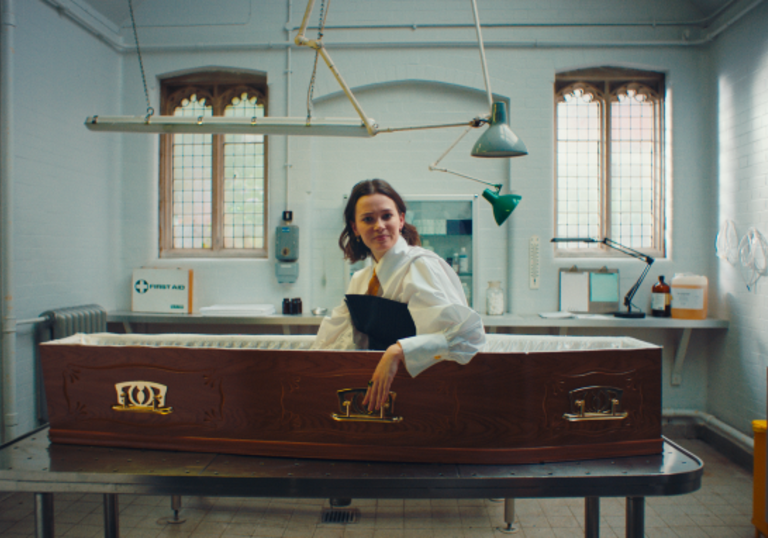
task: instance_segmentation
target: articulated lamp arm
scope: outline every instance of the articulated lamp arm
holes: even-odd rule
[[[627,307],[627,312],[631,312],[632,300],[639,289],[651,266],[654,262],[653,258],[629,247],[620,244],[606,237],[600,242],[611,248],[618,250],[623,253],[646,262],[646,266],[641,275],[635,283],[629,290],[625,296],[623,305]]]
[[[305,34],[308,21],[314,6],[315,0],[308,0],[307,6],[301,26],[295,40],[296,45],[301,46],[307,46],[316,50],[323,58],[326,64],[334,76],[365,126],[370,136],[377,134],[377,126],[371,123],[370,118],[367,117],[358,101],[334,64],[323,44],[322,39],[312,40],[307,38]]]
[[[496,184],[481,180],[477,178],[437,166],[442,160],[466,135],[473,128],[478,127],[488,120],[481,118],[475,118],[463,132],[447,149],[437,160],[428,167],[430,171],[439,171],[475,181],[495,188],[497,193],[501,191],[502,185],[500,184]]]
[[[448,173],[463,178],[487,185],[494,188],[495,192],[490,189],[485,189],[481,195],[491,204],[495,221],[499,226],[505,221],[518,205],[522,197],[514,194],[500,195],[502,184],[494,184],[468,175],[443,168],[437,167],[440,162],[463,138],[467,134],[471,128],[480,126],[489,120],[482,118],[475,118],[454,143],[433,163],[429,167],[429,171],[438,171]]]
[[[632,300],[639,289],[651,266],[654,262],[654,258],[631,248],[618,243],[607,237],[600,240],[587,237],[567,238],[555,237],[550,241],[554,243],[568,242],[601,243],[608,247],[619,251],[629,256],[642,260],[646,263],[646,267],[636,282],[629,290],[625,296],[623,304],[627,307],[626,313],[622,312],[618,312],[613,315],[619,317],[644,317],[645,313],[639,312],[632,312]]]

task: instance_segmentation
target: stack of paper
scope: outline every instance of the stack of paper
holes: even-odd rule
[[[274,315],[276,312],[274,305],[268,304],[238,304],[236,305],[216,305],[200,308],[200,314],[207,316],[242,316],[257,317]]]
[[[611,315],[580,313],[558,311],[558,312],[539,313],[539,317],[546,319],[616,319]]]

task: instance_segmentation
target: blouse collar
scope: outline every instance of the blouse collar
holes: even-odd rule
[[[394,271],[407,261],[407,257],[405,255],[409,249],[407,242],[401,235],[390,250],[386,252],[378,262],[373,265],[377,276],[382,284],[394,273]]]

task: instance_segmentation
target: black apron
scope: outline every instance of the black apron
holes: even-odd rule
[[[352,323],[356,330],[367,335],[369,343],[368,349],[383,351],[400,339],[415,336],[416,328],[412,317],[408,309],[407,304],[371,295],[348,294],[345,296]]]

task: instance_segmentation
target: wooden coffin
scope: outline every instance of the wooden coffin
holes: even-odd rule
[[[161,335],[80,335],[40,345],[50,423],[51,442],[288,457],[416,462],[514,464],[661,453],[661,348],[629,338],[490,335],[486,352],[478,353],[467,366],[442,361],[412,379],[402,367],[393,384],[392,405],[382,413],[369,416],[357,406],[381,352],[307,350],[314,337]]]

